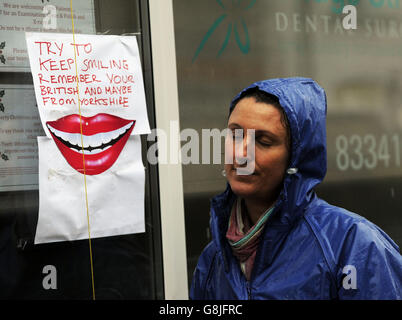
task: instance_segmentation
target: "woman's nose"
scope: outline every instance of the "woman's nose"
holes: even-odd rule
[[[247,130],[247,133],[243,135],[242,139],[236,139],[235,146],[235,160],[237,164],[242,165],[246,163],[248,161],[252,160],[254,152],[255,136],[253,130]]]

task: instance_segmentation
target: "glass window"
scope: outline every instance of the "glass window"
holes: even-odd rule
[[[174,7],[181,128],[195,128],[201,137],[201,130],[215,128],[221,130],[226,127],[229,103],[239,90],[256,81],[272,78],[300,76],[313,78],[326,90],[328,102],[327,132],[328,170],[325,180],[316,190],[319,196],[331,203],[351,210],[369,219],[385,231],[401,247],[402,241],[401,197],[402,99],[401,64],[402,8],[399,0],[336,1],[332,0],[261,1],[175,0]],[[221,174],[223,168],[223,164],[193,164],[183,165],[187,243],[188,273],[190,280],[201,250],[211,238],[208,228],[210,197],[225,190],[226,180]],[[352,4],[356,7],[357,23],[356,30],[342,11],[343,5]]]
[[[36,105],[25,40],[25,32],[49,32],[72,33],[70,1],[64,0],[6,0],[0,0],[0,7],[0,204],[0,297],[23,299],[92,299],[92,281],[88,240],[33,245],[38,215],[39,202],[38,179],[38,150],[36,137],[44,135]],[[143,162],[146,167],[145,217],[146,233],[91,239],[93,262],[93,271],[96,299],[160,299],[164,297],[161,258],[157,171],[146,162],[147,137],[142,135]],[[75,33],[90,34],[137,36],[144,71],[144,78],[150,125],[154,128],[153,115],[150,49],[147,1],[117,0],[113,1],[85,0],[73,2]],[[57,289],[48,289],[42,281],[52,266],[57,271]]]

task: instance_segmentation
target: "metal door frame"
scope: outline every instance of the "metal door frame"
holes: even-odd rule
[[[159,199],[160,211],[163,260],[164,287],[165,299],[188,299],[187,262],[186,253],[185,225],[182,168],[180,163],[158,164]],[[156,127],[163,130],[167,135],[167,141],[171,141],[170,132],[171,121],[179,121],[179,107],[176,62],[174,27],[173,0],[148,0],[149,10],[153,84],[155,118]]]

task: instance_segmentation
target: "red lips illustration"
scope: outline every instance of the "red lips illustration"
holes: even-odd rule
[[[135,125],[135,120],[128,120],[108,114],[101,113],[91,117],[87,117],[81,116],[82,132],[81,138],[80,120],[80,116],[76,114],[69,115],[61,118],[55,121],[49,121],[46,124],[58,148],[68,163],[77,171],[84,174],[83,157],[85,162],[85,175],[97,175],[107,170],[114,164],[126,143]]]

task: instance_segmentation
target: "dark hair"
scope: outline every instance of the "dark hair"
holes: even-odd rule
[[[280,104],[278,97],[261,90],[257,86],[252,88],[248,89],[241,93],[241,94],[237,99],[233,101],[231,108],[230,107],[229,118],[239,101],[245,98],[250,98],[250,97],[254,98],[256,102],[268,104],[274,106],[280,112],[281,116],[281,122],[286,131],[286,143],[289,153],[291,152],[291,134],[289,122],[286,114],[283,108]]]

